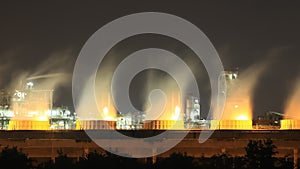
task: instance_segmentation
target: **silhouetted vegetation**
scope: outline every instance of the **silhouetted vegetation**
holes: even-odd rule
[[[268,139],[266,140],[250,140],[246,148],[245,147],[246,152],[247,168],[252,169],[262,169],[260,168],[267,169],[265,168],[270,169],[274,168],[274,164],[275,160],[274,155],[275,155],[279,152],[276,151],[276,146],[274,145],[272,140]]]
[[[40,164],[38,167],[38,168],[43,169],[75,169],[73,168],[77,165],[76,164],[71,158],[68,158],[66,154],[63,154],[62,150],[59,150],[58,153],[59,154],[58,157],[55,158],[55,161],[53,161],[51,160],[45,163]]]
[[[156,163],[152,164],[148,159],[148,162],[133,158],[128,158],[115,155],[108,152],[101,153],[94,151],[84,155],[78,159],[70,158],[60,150],[58,153],[59,155],[55,159],[41,164],[34,168],[41,169],[83,169],[90,168],[88,169],[109,167],[111,169],[189,169],[260,169],[293,169],[293,161],[289,158],[278,158],[274,156],[279,152],[276,151],[276,147],[270,139],[264,140],[250,140],[245,148],[246,156],[236,157],[231,156],[225,153],[215,155],[209,158],[205,157],[200,157],[196,158],[185,153],[174,153],[166,158],[157,158]],[[1,168],[6,169],[33,169],[32,160],[28,159],[26,155],[20,151],[15,147],[11,148],[5,147],[0,154],[0,160]]]
[[[28,158],[27,159],[27,155],[23,153],[15,147],[9,148],[10,147],[7,147],[3,148],[1,153],[0,154],[0,161],[1,169],[28,169],[32,168],[32,160]]]
[[[194,158],[185,154],[177,153],[173,153],[175,154],[171,154],[170,157],[159,160],[153,165],[153,168],[158,169],[192,169],[196,169],[197,167],[196,162],[195,164]]]

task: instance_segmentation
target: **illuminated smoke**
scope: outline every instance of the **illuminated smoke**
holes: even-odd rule
[[[284,116],[285,119],[293,119],[300,120],[300,88],[300,79],[298,79],[298,80],[290,98],[289,98],[287,103],[285,107]]]
[[[54,98],[52,97],[53,91],[59,87],[65,85],[71,81],[70,70],[71,70],[72,62],[70,62],[71,58],[71,51],[67,49],[66,51],[58,52],[52,54],[45,60],[40,64],[37,65],[30,68],[32,70],[18,70],[10,69],[12,77],[11,83],[9,84],[8,88],[13,95],[12,103],[11,108],[15,115],[12,121],[16,119],[22,119],[42,121],[47,121],[48,117]],[[11,62],[12,68],[15,67],[14,62]]]
[[[147,74],[147,85],[146,83],[147,88],[146,91],[141,91],[146,93],[146,99],[144,104],[145,110],[150,108],[150,104],[149,105],[150,100],[149,96],[151,92],[149,91],[154,91],[159,90],[164,93],[165,98],[160,95],[155,96],[152,96],[152,106],[157,106],[152,108],[151,109],[155,110],[164,107],[164,109],[155,111],[153,112],[159,112],[161,113],[150,114],[146,114],[145,120],[183,120],[183,112],[181,112],[182,108],[181,97],[180,91],[176,83],[172,78],[164,76],[160,77],[157,77],[153,76],[151,72]],[[161,106],[161,104],[165,105]]]
[[[117,113],[112,100],[111,93],[111,78],[114,71],[114,66],[116,61],[111,57],[110,56],[109,60],[104,60],[104,61],[103,65],[99,66],[100,70],[99,68],[94,84],[95,82],[95,91],[91,93],[89,89],[87,87],[87,83],[86,86],[83,86],[82,92],[79,96],[74,98],[79,98],[79,100],[75,100],[75,107],[77,115],[80,120],[104,120],[115,121]],[[93,101],[95,101],[91,99],[95,99],[97,105],[96,106],[98,107],[94,107]],[[93,79],[89,80],[93,81]],[[76,83],[75,86],[76,88]]]
[[[27,82],[31,81],[36,84],[34,85],[35,89],[46,89],[48,90],[53,89],[53,90],[60,86],[64,85],[71,80],[71,76],[70,72],[72,71],[72,50],[63,50],[65,51],[56,52],[51,54],[41,63],[37,65],[33,65],[32,67],[28,68],[21,68],[23,67],[18,68],[17,66],[21,66],[11,61],[10,64],[12,65],[10,69],[7,70],[10,72],[11,77],[11,81],[7,88],[13,91],[16,89],[20,89],[24,88]],[[17,60],[16,56],[13,60]]]
[[[252,104],[253,90],[258,78],[265,68],[267,66],[263,64],[259,64],[257,65],[251,66],[251,67],[239,73],[237,80],[230,81],[227,81],[227,96],[223,114],[222,119],[229,120],[252,120]]]

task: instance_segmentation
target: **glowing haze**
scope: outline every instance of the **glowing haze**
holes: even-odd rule
[[[266,66],[261,64],[256,65],[252,66],[251,67],[239,73],[237,79],[231,80],[227,80],[227,95],[226,102],[222,119],[229,120],[252,120],[252,99],[254,87],[260,74],[261,74]]]
[[[300,79],[298,79],[298,82],[297,82],[294,90],[292,95],[289,99],[286,105],[284,114],[284,118],[287,119],[295,119],[300,120],[300,102]]]
[[[71,55],[71,50],[64,50],[66,51],[57,52],[52,54],[45,60],[40,64],[34,66],[34,70],[28,71],[24,70],[21,72],[12,72],[12,74],[17,74],[13,79],[9,86],[9,88],[14,95],[12,99],[11,108],[14,113],[14,116],[11,120],[10,124],[11,128],[16,128],[11,125],[19,126],[18,128],[22,129],[22,125],[14,121],[17,120],[44,121],[48,121],[48,117],[50,113],[52,107],[53,99],[53,92],[57,87],[66,85],[67,82],[70,81],[71,76],[67,73],[70,68],[71,64],[67,63]],[[13,65],[13,61],[11,64]]]

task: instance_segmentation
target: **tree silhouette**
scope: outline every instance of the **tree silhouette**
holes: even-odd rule
[[[54,162],[51,160],[38,166],[39,169],[73,169],[75,167],[75,163],[72,162],[74,161],[70,158],[66,156],[68,155],[64,154],[63,154],[62,150],[58,150],[58,155],[59,153],[58,157],[55,158],[55,162]]]
[[[246,152],[247,168],[252,169],[270,169],[274,168],[274,160],[275,158],[273,156],[278,153],[276,150],[277,147],[274,145],[272,140],[271,139],[268,139],[264,140],[250,140],[248,144],[245,148]]]
[[[118,169],[122,168],[123,169],[136,169],[143,168],[141,164],[136,160],[138,159],[132,158],[123,157],[107,152],[103,153],[99,153],[96,151],[92,152],[91,152],[84,156],[80,158],[79,162],[77,163],[77,167],[78,169],[93,168],[100,168],[104,166],[109,166],[110,169]]]
[[[91,152],[86,155],[85,155],[80,158],[78,163],[77,164],[77,168],[94,168],[95,166],[99,166],[103,165],[103,164],[105,160],[105,154],[98,153],[97,151],[93,151],[95,152]]]
[[[32,166],[32,160],[28,158],[27,159],[27,155],[18,150],[17,147],[11,147],[13,148],[5,147],[0,154],[0,161],[1,169],[30,169]]]
[[[158,161],[157,162],[152,168],[154,167],[156,169],[191,169],[196,168],[196,166],[194,162],[194,158],[185,154],[178,153],[174,153],[170,155],[170,157],[165,158]]]
[[[211,157],[212,163],[213,168],[218,169],[229,169],[233,168],[233,158],[226,154],[222,154],[218,155],[215,155]]]

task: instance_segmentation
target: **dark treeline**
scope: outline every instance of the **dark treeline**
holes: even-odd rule
[[[10,147],[5,147],[0,154],[0,160],[1,168],[6,169],[83,169],[104,168],[108,167],[111,169],[185,169],[292,169],[294,164],[293,163],[292,158],[276,158],[275,155],[277,154],[276,147],[270,139],[264,140],[250,140],[248,144],[245,147],[245,155],[240,157],[233,157],[228,154],[218,154],[209,158],[205,157],[195,158],[184,153],[175,153],[166,158],[157,158],[157,161],[153,165],[151,159],[146,162],[139,159],[122,157],[107,152],[101,153],[95,151],[82,156],[78,161],[68,157],[62,151],[58,151],[59,155],[54,162],[50,159],[48,162],[42,163],[37,166],[33,166],[33,161],[15,147],[9,148]]]

